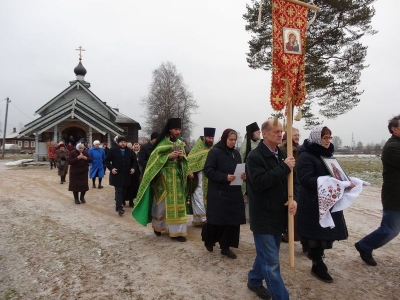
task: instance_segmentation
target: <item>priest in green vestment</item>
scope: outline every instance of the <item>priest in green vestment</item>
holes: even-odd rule
[[[204,127],[204,136],[200,136],[191,150],[187,157],[189,173],[188,188],[188,192],[193,212],[193,219],[192,223],[196,226],[203,225],[206,223],[206,211],[208,179],[204,175],[203,169],[208,153],[213,147],[215,132],[216,128]]]
[[[188,170],[186,156],[183,143],[179,138],[181,133],[182,123],[180,118],[170,118],[155,143],[153,150],[150,155],[137,195],[134,208],[132,214],[137,221],[144,226],[151,222],[155,235],[160,236],[162,232],[167,232],[172,239],[182,242],[186,241],[187,230],[186,199],[186,189]]]

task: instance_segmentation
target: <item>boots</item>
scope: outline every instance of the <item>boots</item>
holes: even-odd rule
[[[98,189],[100,189],[104,187],[101,185],[102,181],[102,178],[99,178],[99,180]]]
[[[78,192],[73,192],[75,203],[76,204],[80,204],[80,202],[78,198]]]
[[[85,192],[81,192],[80,199],[81,203],[84,203],[82,204],[86,203],[86,202],[85,198],[84,200]]]
[[[327,283],[331,283],[333,282],[333,278],[331,277],[327,271],[328,271],[328,269],[322,259],[321,261],[315,262],[313,260],[313,263],[311,271],[312,275],[313,275],[322,281]]]
[[[236,259],[237,257],[235,253],[233,252],[228,248],[226,249],[221,249],[221,254],[226,256],[232,259]],[[208,248],[207,249],[208,251]]]
[[[311,271],[312,275],[324,282],[328,283],[332,283],[333,281],[332,277],[329,275],[327,267],[323,261],[324,254],[324,250],[319,247],[315,248],[309,248],[309,251],[307,257],[312,260],[312,267]]]

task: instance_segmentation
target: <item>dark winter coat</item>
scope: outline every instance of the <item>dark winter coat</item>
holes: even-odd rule
[[[251,151],[248,156],[246,161],[247,189],[249,204],[249,210],[250,228],[254,233],[261,234],[280,234],[286,232],[288,219],[288,208],[284,204],[288,201],[287,188],[287,177],[291,170],[284,161],[287,157],[285,153],[278,148],[278,159],[275,154],[261,141],[256,148]]]
[[[68,150],[64,148],[65,149],[57,149],[55,153],[56,153],[56,160],[58,171],[58,175],[61,176],[65,176],[68,172],[68,161],[67,163],[68,155],[69,151]],[[60,168],[61,164],[61,160],[65,162],[64,167]]]
[[[142,173],[144,173],[148,160],[153,149],[153,145],[150,140],[149,142],[141,146],[138,157],[138,162],[141,168]]]
[[[400,210],[400,144],[400,137],[392,135],[383,147],[381,161],[382,159],[383,169],[382,202],[384,209],[393,210]]]
[[[87,157],[87,160],[81,159],[77,159],[80,154],[79,150],[73,149],[75,150],[69,151],[68,160],[68,164],[70,165],[69,180],[69,191],[78,192],[85,192],[89,190],[88,182],[88,178],[89,164],[93,160],[85,149],[81,154]]]
[[[239,152],[235,149],[229,149],[224,143],[220,141],[209,152],[204,167],[204,173],[208,180],[207,207],[206,215],[207,217],[207,223],[214,225],[237,225],[246,223],[244,202],[240,185],[231,186],[227,179],[228,174],[233,175],[237,164],[241,164],[241,158]]]
[[[342,211],[331,213],[335,226],[332,230],[330,227],[324,228],[319,225],[319,210],[317,190],[318,187],[317,182],[318,177],[330,175],[330,174],[320,156],[331,157],[334,151],[334,147],[331,143],[328,149],[320,145],[314,143],[310,143],[306,139],[303,144],[299,149],[299,158],[297,164],[297,174],[300,184],[300,193],[298,201],[297,218],[297,232],[301,237],[313,240],[324,241],[330,241],[347,239],[348,234],[344,216]]]
[[[132,168],[138,171],[138,165],[136,155],[134,151],[128,148],[125,148],[123,156],[121,153],[121,149],[117,146],[110,149],[106,157],[105,163],[107,168],[110,170],[109,181],[111,186],[124,187],[131,185],[131,176],[130,171]],[[119,172],[116,174],[112,174],[111,170],[114,168]]]

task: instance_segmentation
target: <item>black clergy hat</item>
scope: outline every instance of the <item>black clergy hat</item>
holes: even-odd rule
[[[216,128],[204,127],[204,136],[207,137],[214,137],[215,135]]]
[[[177,128],[181,129],[182,127],[182,125],[181,118],[170,118],[168,121],[168,129],[170,129],[168,130]]]
[[[260,130],[260,129],[257,123],[255,122],[253,123],[252,123],[246,126],[246,130],[247,134],[251,133],[250,134],[259,130]]]

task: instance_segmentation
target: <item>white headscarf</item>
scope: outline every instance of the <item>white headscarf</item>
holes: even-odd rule
[[[84,149],[84,145],[81,143],[77,143],[76,146],[76,150],[80,151],[79,150],[79,148],[82,146]]]
[[[323,128],[322,126],[318,126],[314,128],[313,128],[308,139],[308,142],[311,143],[316,143],[314,144],[322,145],[321,134]]]
[[[100,141],[96,140],[93,142],[93,145],[99,145],[100,143]]]

